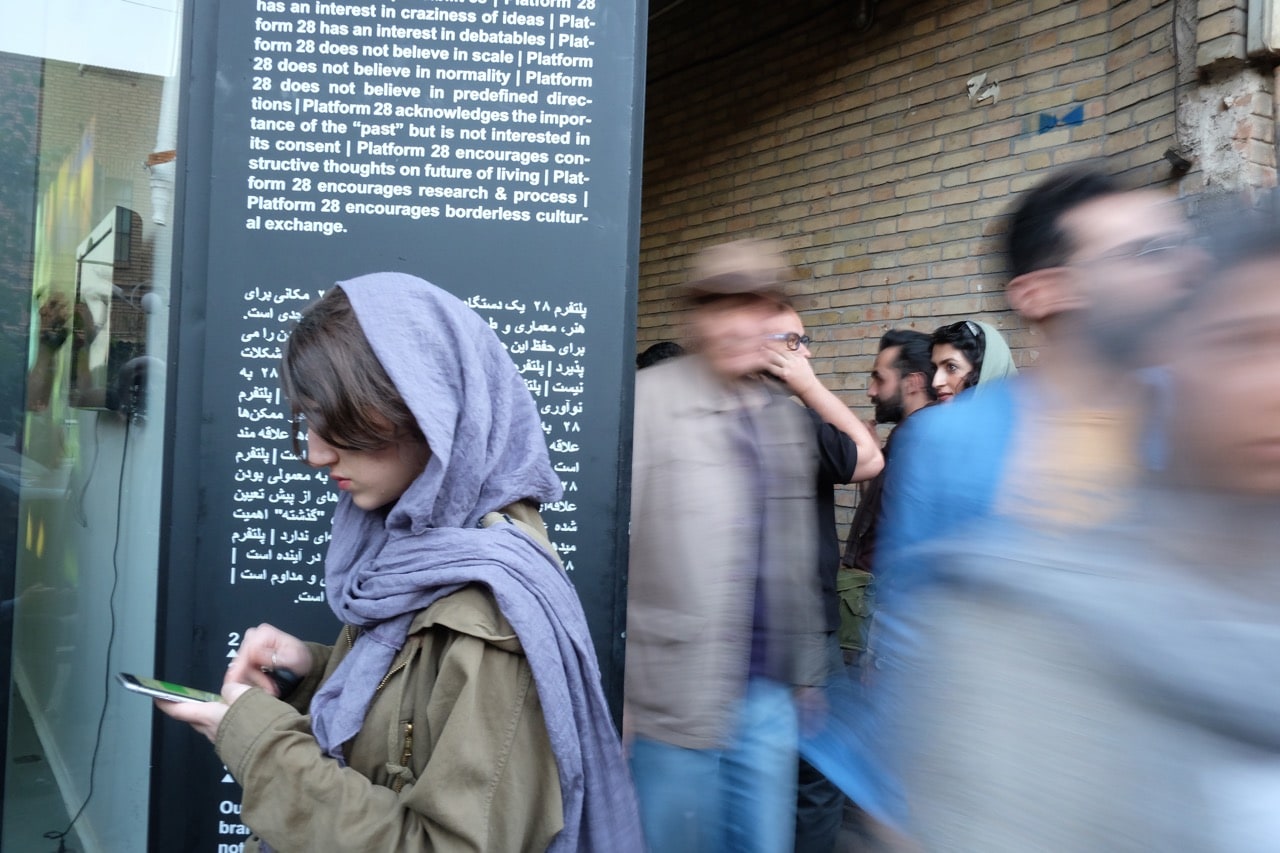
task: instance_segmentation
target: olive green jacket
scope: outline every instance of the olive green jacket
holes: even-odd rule
[[[556,764],[530,668],[517,637],[487,588],[472,584],[418,612],[405,643],[374,698],[360,733],[346,745],[346,768],[320,752],[305,711],[318,685],[334,671],[355,639],[346,627],[336,646],[311,645],[315,666],[286,703],[257,688],[242,695],[229,709],[217,734],[216,752],[244,789],[242,819],[256,834],[244,849],[255,852],[260,836],[278,853],[372,853],[376,851],[542,851],[564,824]]]

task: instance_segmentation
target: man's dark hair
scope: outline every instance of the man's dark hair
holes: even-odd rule
[[[1209,226],[1209,245],[1215,264],[1222,269],[1280,253],[1280,190],[1271,188],[1254,201],[1238,196],[1232,198],[1225,204],[1219,204],[1218,215],[1211,220]]]
[[[1093,166],[1068,168],[1053,174],[1022,196],[1014,207],[1007,236],[1006,251],[1011,279],[1033,271],[1060,266],[1067,261],[1073,249],[1070,235],[1060,226],[1063,216],[1079,206],[1099,198],[1124,192],[1125,188],[1113,177]]]
[[[636,362],[637,370],[652,366],[664,360],[681,356],[685,354],[685,349],[676,342],[664,341],[652,345],[636,355]]]
[[[1271,189],[1256,200],[1237,194],[1212,198],[1206,201],[1200,218],[1205,222],[1203,233],[1210,256],[1211,267],[1204,281],[1193,289],[1186,308],[1191,309],[1215,298],[1224,273],[1242,265],[1280,255],[1280,190]]]
[[[930,335],[915,330],[905,329],[891,329],[882,336],[879,343],[879,352],[897,346],[899,351],[892,366],[902,378],[912,373],[921,373],[926,377],[925,388],[932,400],[935,393],[929,380],[934,370],[931,358],[932,341]]]

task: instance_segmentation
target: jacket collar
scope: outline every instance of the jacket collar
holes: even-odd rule
[[[654,366],[650,370],[681,374],[686,383],[685,392],[674,406],[675,410],[693,413],[719,413],[739,410],[748,405],[763,405],[775,391],[768,381],[755,378],[744,378],[732,383],[726,383],[714,373],[703,356],[695,354]]]

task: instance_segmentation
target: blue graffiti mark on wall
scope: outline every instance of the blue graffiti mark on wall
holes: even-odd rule
[[[1078,126],[1083,123],[1084,115],[1083,105],[1077,105],[1062,115],[1060,118],[1048,113],[1039,113],[1038,118],[1039,123],[1038,134],[1044,134],[1057,127]]]

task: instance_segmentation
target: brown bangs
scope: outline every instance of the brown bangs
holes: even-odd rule
[[[424,440],[419,426],[370,346],[345,293],[336,286],[305,311],[286,342],[281,367],[281,386],[289,401],[294,450],[301,455],[301,433],[311,429],[332,445],[342,449],[366,451],[379,449],[403,439]]]

